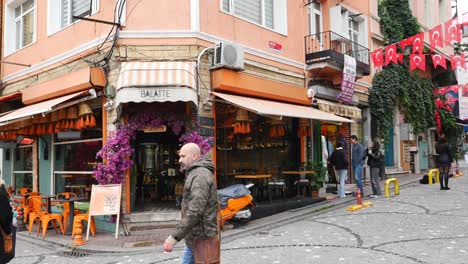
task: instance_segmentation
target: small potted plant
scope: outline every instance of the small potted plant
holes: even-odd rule
[[[326,167],[323,167],[323,163],[322,162],[314,161],[310,161],[305,165],[305,169],[308,170],[312,171],[315,173],[305,174],[308,176],[309,182],[312,192],[312,197],[318,197],[319,195],[319,190],[324,186],[326,173]]]

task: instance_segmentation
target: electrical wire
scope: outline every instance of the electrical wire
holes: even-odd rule
[[[89,63],[91,63],[95,66],[102,67],[107,67],[111,59],[114,52],[115,47],[119,38],[120,27],[113,25],[111,29],[102,43],[97,48],[98,52],[101,50],[105,43],[107,43],[109,38],[114,30],[115,28],[115,32],[112,38],[112,44],[109,51],[108,51],[104,57],[99,60],[94,62],[85,60]],[[122,0],[115,4],[116,5],[114,9],[114,23],[118,23],[120,25],[121,20],[123,12],[123,8],[126,3],[126,0]]]

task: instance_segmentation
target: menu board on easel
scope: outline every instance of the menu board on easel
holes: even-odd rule
[[[91,197],[88,218],[87,232],[86,241],[89,237],[90,226],[91,216],[106,215],[117,215],[115,238],[117,239],[118,235],[118,231],[120,214],[121,192],[122,186],[121,184],[112,184],[108,185],[92,185]]]

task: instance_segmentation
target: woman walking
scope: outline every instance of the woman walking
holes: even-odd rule
[[[370,197],[377,198],[381,196],[380,179],[380,171],[382,167],[382,165],[384,161],[384,155],[382,149],[380,148],[380,144],[378,138],[373,139],[373,143],[372,147],[368,150],[368,165],[370,166],[371,172],[371,185],[373,193]]]
[[[338,196],[339,198],[343,198],[346,197],[345,192],[345,181],[347,177],[348,164],[349,164],[344,151],[342,142],[338,142],[336,150],[333,152],[329,160],[329,161],[334,167],[339,177],[340,185],[339,183]]]
[[[450,148],[444,135],[442,134],[439,139],[436,145],[436,151],[438,155],[437,161],[438,169],[439,167],[440,179],[440,190],[451,190],[448,186],[449,176],[449,171],[451,164],[453,160],[451,153]],[[444,185],[445,182],[445,187]]]

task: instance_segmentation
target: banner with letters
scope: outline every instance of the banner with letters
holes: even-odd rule
[[[352,98],[354,91],[356,76],[356,59],[352,57],[345,54],[344,57],[344,62],[343,75],[341,85],[341,91],[339,95],[337,96],[337,100],[346,103],[351,104],[352,102]]]

